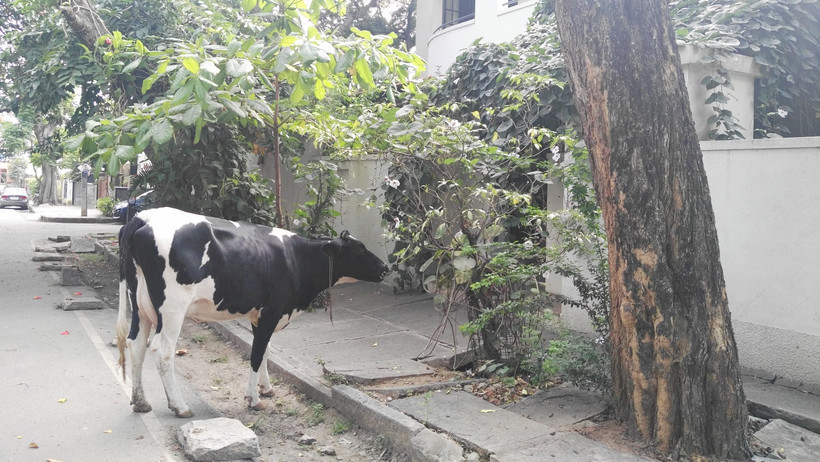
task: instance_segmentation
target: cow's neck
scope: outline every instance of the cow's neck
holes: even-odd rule
[[[308,265],[300,265],[301,270],[300,279],[302,283],[299,289],[300,295],[299,309],[305,309],[317,295],[337,282],[340,277],[338,273],[339,269],[334,267],[331,271],[333,264],[331,258],[320,249],[323,242],[311,241],[308,245],[309,250],[305,260],[312,263]]]

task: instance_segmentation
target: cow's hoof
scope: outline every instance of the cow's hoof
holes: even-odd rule
[[[152,411],[152,408],[150,404],[146,402],[141,402],[139,403],[132,403],[132,408],[134,412],[144,413]]]
[[[254,410],[259,411],[266,409],[267,405],[264,401],[260,401],[253,405],[249,405],[250,408]]]
[[[266,390],[260,388],[259,394],[263,397],[270,397],[274,396],[274,389],[271,387],[270,389]]]
[[[179,418],[189,418],[194,416],[193,412],[189,409],[184,410],[186,411],[182,411],[174,410],[175,415]]]

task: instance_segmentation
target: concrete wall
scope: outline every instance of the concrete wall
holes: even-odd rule
[[[727,291],[741,363],[744,367],[773,374],[820,389],[820,303],[815,292],[820,286],[820,248],[815,241],[820,225],[820,184],[816,177],[820,169],[820,137],[739,141],[706,141],[701,143],[715,214]]]
[[[820,392],[820,303],[815,292],[820,286],[820,247],[814,242],[820,228],[820,208],[816,205],[820,195],[820,185],[815,176],[820,170],[820,137],[739,141],[702,141],[701,145],[715,216],[727,293],[741,366],[768,378],[777,376],[789,383]],[[561,320],[576,330],[591,331],[586,312],[564,306]],[[571,281],[563,281],[564,294],[575,294]]]

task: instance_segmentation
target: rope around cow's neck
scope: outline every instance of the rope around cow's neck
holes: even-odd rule
[[[330,288],[331,288],[333,284],[333,263],[332,256],[328,255],[329,265],[329,283],[328,287],[326,291],[326,311],[329,310],[331,323],[333,326],[332,303]]]

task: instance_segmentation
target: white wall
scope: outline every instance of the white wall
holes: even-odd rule
[[[820,228],[820,183],[816,178],[820,168],[820,137],[739,141],[706,141],[701,143],[715,214],[728,297],[741,363],[745,367],[784,377],[794,382],[820,387],[820,303],[815,292],[820,286],[820,247],[815,240]]]
[[[417,7],[417,38],[416,53],[428,62],[426,75],[441,74],[445,73],[459,55],[479,37],[485,42],[496,43],[509,41],[525,31],[527,22],[535,6],[535,0],[520,0],[519,5],[509,8],[503,5],[507,0],[476,0],[475,11],[475,19],[434,32],[442,22],[442,0],[420,0]]]

